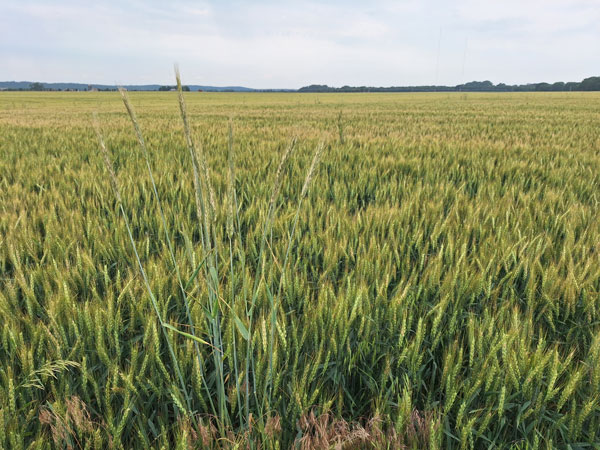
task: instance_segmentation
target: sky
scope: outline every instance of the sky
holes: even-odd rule
[[[585,77],[600,75],[600,0],[461,0],[331,1],[327,2],[258,0],[253,2],[231,1],[78,0],[0,0],[0,81],[76,82],[106,84],[173,84],[173,63],[179,63],[184,84],[265,88],[298,88],[309,84],[387,86],[442,84],[454,85],[473,80],[512,84],[536,82],[579,81]]]

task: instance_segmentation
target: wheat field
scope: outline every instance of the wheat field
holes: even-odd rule
[[[182,104],[178,92],[127,94],[134,122],[118,92],[1,92],[0,105],[0,449],[76,448],[303,448],[598,448],[600,444],[600,93],[401,94],[183,93]]]

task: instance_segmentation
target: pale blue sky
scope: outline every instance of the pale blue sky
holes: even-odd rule
[[[0,0],[0,80],[27,80],[130,84],[173,83],[173,62],[179,62],[186,84],[239,85],[258,88],[296,88],[309,84],[388,86],[392,85],[457,84],[463,81],[478,80],[511,83],[577,81],[587,76],[600,75],[600,0],[430,0],[301,2],[265,0],[253,2],[230,1],[212,2],[177,0],[172,2],[131,0],[89,2],[69,0]]]

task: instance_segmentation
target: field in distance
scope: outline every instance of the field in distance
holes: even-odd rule
[[[154,184],[119,93],[0,92],[0,448],[46,448],[52,440],[58,448],[220,448],[253,442],[255,448],[329,448],[400,448],[548,448],[600,443],[600,93],[259,94],[185,93],[188,117],[200,159],[198,181],[194,183],[194,162],[186,142],[176,92],[129,94],[148,149]],[[121,210],[91,122],[95,110],[124,206]],[[156,301],[154,307],[136,260],[137,253]],[[320,142],[325,143],[319,160],[311,164]],[[132,248],[124,216],[131,228]]]

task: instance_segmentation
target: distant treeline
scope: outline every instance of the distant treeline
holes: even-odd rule
[[[99,91],[117,91],[117,85],[86,84],[82,83],[66,83],[62,82],[54,83],[49,83],[26,81],[0,81],[0,91]],[[240,86],[225,86],[221,87],[217,86],[187,85],[182,87],[184,91],[203,92],[252,92],[256,90]],[[176,86],[172,85],[163,85],[153,84],[151,85],[124,85],[123,87],[130,91],[171,91],[176,90]]]
[[[7,91],[117,91],[117,87],[98,87],[90,85],[87,86],[83,85],[76,85],[76,88],[66,84],[64,85],[57,83],[57,84],[48,86],[39,82],[35,82],[25,86],[24,83],[13,83],[13,85],[5,86],[0,86],[0,90]]]
[[[177,86],[175,85],[173,86],[160,86],[158,89],[158,91],[173,91],[177,90]],[[183,85],[185,86],[182,86],[182,91],[190,92],[190,88],[191,87]]]
[[[490,81],[474,81],[454,86],[393,86],[389,87],[345,86],[339,88],[315,84],[303,87],[297,90],[291,89],[254,89],[238,86],[221,87],[192,85],[182,87],[184,91],[231,92],[311,92],[315,93],[336,92],[467,92],[525,92],[576,91],[600,91],[600,76],[586,78],[580,82],[571,82],[539,83],[516,85],[509,85],[502,83],[495,85]],[[50,83],[46,84],[38,82],[0,82],[0,90],[13,91],[115,91],[117,86],[103,85],[87,85],[80,83]],[[140,91],[174,91],[177,86],[161,85],[130,85],[125,87],[129,90]]]
[[[600,91],[600,77],[589,77],[580,82],[571,82],[539,83],[519,85],[509,85],[502,83],[495,85],[490,81],[475,81],[453,86],[406,86],[376,87],[358,86],[360,87],[344,86],[339,88],[331,87],[324,85],[312,85],[300,88],[297,92],[539,92],[562,91]]]

